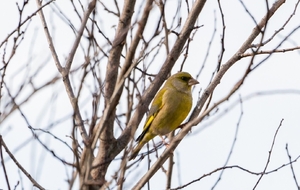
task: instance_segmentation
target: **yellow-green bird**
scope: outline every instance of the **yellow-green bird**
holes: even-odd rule
[[[185,72],[180,72],[175,74],[168,78],[164,85],[162,89],[158,92],[153,101],[147,118],[144,126],[143,131],[140,135],[136,140],[139,144],[134,149],[130,155],[129,160],[134,159],[138,154],[141,149],[147,142],[153,138],[158,135],[165,135],[176,129],[181,124],[188,114],[192,106],[192,98],[191,87],[199,82],[192,77],[189,73]]]

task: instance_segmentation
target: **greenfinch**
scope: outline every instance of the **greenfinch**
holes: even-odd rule
[[[141,149],[147,142],[153,138],[158,135],[165,135],[171,132],[177,128],[181,124],[188,114],[192,106],[192,98],[191,87],[199,82],[192,77],[189,73],[185,72],[180,72],[175,74],[168,78],[163,87],[156,95],[153,101],[147,118],[141,134],[136,140],[138,143],[136,147],[133,150],[129,158],[130,161],[135,158],[138,154]]]

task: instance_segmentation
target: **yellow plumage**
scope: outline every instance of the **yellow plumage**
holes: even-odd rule
[[[131,154],[129,158],[130,160],[135,158],[138,154],[141,149],[147,142],[153,138],[158,135],[165,135],[169,133],[174,130],[181,124],[188,114],[192,106],[192,100],[191,87],[199,82],[193,78],[189,73],[185,72],[180,72],[175,74],[168,78],[162,89],[158,92],[154,99],[152,104],[141,135],[137,138],[138,144],[134,149]]]

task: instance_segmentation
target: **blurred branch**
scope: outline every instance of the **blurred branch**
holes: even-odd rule
[[[48,81],[40,86],[36,88],[32,85],[33,89],[33,91],[29,94],[21,101],[17,104],[13,104],[10,110],[1,114],[1,118],[0,122],[2,122],[8,118],[18,107],[20,107],[27,102],[35,95],[39,92],[47,87],[48,87],[52,84],[56,83],[62,77],[55,76],[52,80]],[[25,84],[21,85],[24,86],[25,86]]]
[[[61,72],[61,73],[63,77],[69,74],[72,63],[73,63],[73,59],[75,55],[76,51],[78,48],[80,42],[88,20],[90,15],[95,8],[96,6],[96,0],[91,0],[86,11],[85,10],[83,18],[81,24],[81,25],[78,31],[77,36],[72,47],[72,48],[66,61],[65,67],[63,72]]]
[[[254,28],[252,32],[235,54],[224,64],[223,64],[221,68],[203,94],[200,100],[197,104],[190,117],[190,121],[191,120],[197,117],[206,101],[214,90],[216,86],[220,83],[220,81],[223,76],[232,65],[242,58],[243,53],[248,49],[250,48],[251,44],[259,34],[260,34],[261,30],[267,22],[276,11],[285,1],[286,0],[277,0],[273,5],[269,11],[262,19],[258,25]],[[231,92],[235,92],[234,88]],[[217,105],[215,104],[213,107]]]
[[[105,100],[105,109],[100,121],[96,126],[93,135],[92,144],[92,148],[94,148],[98,140],[100,140],[100,144],[99,149],[97,155],[92,164],[93,166],[93,170],[91,170],[91,175],[93,179],[97,181],[98,185],[102,186],[105,182],[105,175],[108,167],[111,161],[115,156],[114,151],[115,153],[114,147],[116,142],[114,136],[114,129],[113,125],[115,118],[115,114],[116,106],[118,102],[122,92],[124,81],[121,83],[117,81],[118,75],[118,69],[120,65],[120,60],[123,47],[126,41],[127,34],[131,24],[131,19],[134,12],[135,1],[128,0],[124,2],[124,6],[121,14],[118,26],[116,33],[109,56],[108,61],[105,80],[106,80],[105,87],[105,92],[104,96]],[[122,70],[119,76],[124,78],[126,77],[121,75],[123,74]],[[123,67],[126,68],[126,62]],[[132,62],[132,59],[127,61]]]
[[[3,170],[3,171],[5,178],[8,190],[12,189],[10,187],[8,176],[5,165],[3,156],[2,147],[2,135],[0,135],[0,152],[1,162]]]
[[[167,4],[162,1],[164,0],[159,0],[159,2],[157,2],[159,8],[161,13],[162,22],[164,31],[164,42],[166,50],[166,54],[169,54],[170,49],[169,46],[169,30],[167,24],[165,13],[165,4]]]
[[[58,69],[61,74],[63,71],[63,67],[61,65],[57,55],[56,50],[53,43],[51,35],[48,29],[47,23],[43,12],[41,8],[42,7],[42,3],[40,0],[36,0],[37,5],[39,10],[38,12],[40,16],[40,19],[42,23],[42,27],[43,26],[47,41],[48,41],[49,47],[50,50],[55,63]]]
[[[56,0],[49,0],[49,1],[45,3],[45,4],[41,6],[34,12],[23,21],[19,23],[18,27],[15,29],[10,33],[8,35],[1,43],[0,45],[0,49],[2,47],[4,43],[6,43],[11,36],[16,32],[20,30],[20,27],[24,25],[26,22],[31,21],[29,20],[33,17],[41,10],[45,7],[49,5],[50,4]]]
[[[241,108],[240,114],[236,127],[236,129],[233,142],[232,143],[229,154],[224,164],[224,167],[226,167],[233,152],[233,150],[235,146],[237,139],[239,128],[242,118],[244,112],[243,111],[243,101],[241,97],[239,97],[240,103],[240,110]],[[225,170],[222,170],[217,180],[213,186],[212,186],[211,190],[215,189],[215,188],[220,181]]]
[[[167,148],[158,159],[152,166],[150,170],[138,181],[134,188],[135,189],[141,189],[144,185],[154,174],[167,159],[184,137],[191,129],[192,127],[196,125],[203,120],[203,118],[210,112],[204,111],[199,117],[198,115],[201,109],[210,95],[214,90],[216,86],[220,83],[220,81],[229,68],[241,58],[241,54],[245,52],[249,48],[251,44],[254,40],[260,33],[262,28],[264,27],[267,22],[276,11],[286,0],[277,0],[270,9],[268,13],[263,17],[259,24],[255,27],[250,35],[235,54],[224,64],[221,67],[219,71],[204,92],[198,103],[196,111],[194,110],[190,119],[192,119],[183,129],[173,140]],[[199,0],[193,8],[192,13],[194,9],[199,3]]]
[[[293,94],[300,95],[300,90],[292,89],[283,89],[281,90],[275,90],[267,91],[255,92],[242,97],[241,97],[244,103],[245,102],[254,98],[258,96],[263,96],[278,95],[289,94]],[[202,131],[209,126],[213,125],[212,124],[220,119],[227,113],[240,103],[240,100],[236,100],[233,102],[228,106],[221,112],[219,110],[215,110],[220,112],[217,113],[219,114],[215,116],[215,119],[213,119],[208,122],[207,122],[199,128],[198,128],[192,132],[194,133],[190,135],[196,135],[200,132]],[[217,109],[217,108],[218,107],[214,108]]]
[[[62,162],[64,164],[66,164],[72,166],[74,165],[67,162],[61,158],[56,155],[54,151],[49,148],[46,144],[41,141],[39,137],[34,131],[35,130],[30,123],[28,118],[26,117],[24,113],[18,105],[15,100],[15,96],[14,98],[5,82],[4,84],[9,96],[11,99],[13,103],[13,104],[17,106],[17,109],[26,123],[28,127],[31,131],[33,136],[43,147],[44,148],[56,158]]]
[[[217,0],[213,6],[220,14],[204,15],[205,19],[198,17],[206,0],[186,1],[149,0],[145,1],[115,0],[111,2],[91,0],[87,1],[69,1],[69,8],[60,2],[37,0],[38,7],[34,10],[28,10],[30,0],[17,1],[17,25],[1,44],[3,64],[0,69],[0,95],[1,115],[0,122],[4,128],[2,136],[14,134],[15,123],[14,118],[20,113],[26,122],[31,133],[25,140],[16,142],[11,150],[13,156],[20,150],[27,150],[31,146],[42,145],[46,153],[42,155],[37,165],[31,164],[38,169],[36,176],[41,176],[45,156],[50,154],[51,160],[62,163],[60,170],[65,169],[66,183],[72,189],[90,190],[101,189],[126,189],[136,184],[136,189],[152,189],[152,176],[162,169],[166,177],[160,186],[170,189],[175,181],[175,174],[185,176],[185,171],[179,166],[180,162],[173,154],[176,147],[193,126],[200,124],[191,135],[194,135],[232,111],[235,106],[254,97],[267,98],[275,94],[299,95],[300,91],[296,89],[283,89],[253,93],[236,99],[237,95],[251,72],[273,55],[281,53],[286,55],[299,53],[300,47],[296,40],[300,27],[295,15],[300,0],[286,3],[288,11],[281,15],[279,21],[269,22],[268,33],[265,33],[268,20],[285,0],[278,0],[270,9],[267,0],[261,2],[267,4],[267,14],[258,24],[261,9],[253,11],[244,5],[244,1],[240,0],[245,12],[256,25],[251,34],[230,59],[226,53],[232,46],[232,41],[227,39],[228,33],[225,19],[233,13],[226,12],[221,0]],[[158,150],[162,151],[163,143],[152,140],[136,160],[131,162],[126,159],[136,141],[132,139],[154,96],[172,70],[186,66],[191,63],[191,70],[201,67],[197,77],[205,71],[212,68],[213,72],[208,78],[209,85],[206,90],[199,90],[199,100],[187,124],[182,124],[178,134],[169,140],[170,144],[162,154],[158,154]],[[281,169],[284,165],[270,171],[271,160],[270,155],[263,171],[255,172],[243,168],[237,165],[226,166],[231,158],[237,138],[238,129],[243,113],[242,109],[230,151],[223,166],[203,176],[183,186],[179,178],[177,184],[180,189],[211,175],[218,177],[212,189],[216,187],[226,169],[234,168],[242,173],[258,175],[258,178]],[[217,100],[213,95],[222,79],[230,68],[239,70],[229,77],[236,82],[230,88],[225,81],[226,88]],[[9,188],[24,188],[22,180],[23,174],[18,175],[19,181],[10,187],[9,180],[10,168],[5,162],[11,158],[1,150],[2,168]],[[298,157],[293,161],[287,146],[286,148],[290,170],[290,182],[298,187],[296,164]],[[62,81],[69,97],[72,107],[65,107],[57,101],[47,101],[47,97],[53,93],[52,98],[62,100],[61,85],[57,81]],[[73,152],[67,150],[67,160],[62,159],[60,150],[56,145],[50,147],[49,139],[52,143],[53,138],[67,145]],[[50,79],[51,74],[43,76],[45,70],[35,68],[49,69],[49,59],[53,59],[59,72]],[[59,123],[63,124],[70,133],[65,141],[59,138],[61,130],[48,130]],[[65,52],[65,44],[54,45],[66,35],[73,38],[70,49]],[[44,56],[45,43],[40,43],[40,35],[44,31],[51,51]],[[53,121],[62,110],[55,109],[57,105],[68,110],[63,120]],[[196,52],[197,65],[188,61],[191,51]],[[219,49],[211,52],[217,43],[215,38],[218,31],[220,38]],[[39,12],[42,23],[35,27],[35,15]],[[34,128],[28,123],[32,121],[43,123],[40,128]],[[198,22],[210,23],[200,30]],[[203,38],[208,44],[207,51],[203,50]],[[240,32],[240,25],[234,25],[234,32]],[[38,110],[32,110],[37,102],[35,98],[39,98]],[[71,33],[66,34],[64,28],[71,28]],[[40,62],[41,57],[48,57],[47,61]],[[217,30],[217,15],[219,19],[219,30]],[[234,16],[246,16],[239,12]],[[174,169],[175,162],[178,167],[176,173]],[[209,61],[211,53],[216,55]],[[72,123],[62,123],[71,119]],[[26,56],[30,57],[27,61],[23,60]],[[236,63],[242,59],[247,62]],[[272,162],[275,157],[272,152]],[[34,36],[29,40],[28,35]],[[45,121],[48,116],[50,121]]]
[[[96,0],[92,0],[89,4],[88,8],[84,15],[77,37],[74,43],[67,59],[65,67],[62,66],[58,58],[52,39],[51,35],[48,29],[47,23],[45,19],[43,11],[41,10],[38,12],[44,29],[45,35],[47,39],[51,53],[57,68],[60,73],[61,73],[65,87],[74,111],[77,124],[79,125],[80,133],[82,137],[85,144],[88,145],[89,143],[88,136],[84,126],[78,105],[78,100],[75,96],[70,82],[69,75],[72,62],[80,41],[84,29],[88,20],[89,16],[95,7],[96,5]],[[40,0],[36,0],[36,1],[38,8],[42,8],[41,2]]]
[[[126,128],[118,139],[119,144],[116,151],[121,151],[133,137],[138,125],[147,109],[149,104],[157,91],[168,75],[180,54],[183,47],[190,35],[190,34],[194,28],[194,25],[206,1],[197,1],[194,5],[193,9],[190,13],[183,28],[168,56],[159,72],[152,83],[144,93],[139,103],[133,116],[129,122]]]
[[[2,137],[2,135],[0,135],[0,147],[1,145],[0,149],[3,146],[5,150],[8,154],[10,157],[21,171],[25,174],[35,187],[39,188],[38,189],[44,190],[46,189],[42,187],[39,183],[34,180],[31,176],[23,167],[16,159],[10,151],[6,145]],[[2,151],[1,152],[2,154]]]
[[[205,55],[204,59],[201,65],[202,65],[200,69],[199,70],[199,71],[196,76],[196,79],[199,79],[199,77],[201,74],[207,62],[208,56],[209,58],[209,53],[210,53],[213,41],[215,39],[215,35],[217,31],[217,18],[214,10],[214,23],[212,35],[208,44],[208,45]]]
[[[166,190],[169,190],[171,188],[172,180],[173,173],[174,161],[174,154],[171,154],[169,158],[168,167],[168,168],[166,172],[166,179],[167,177],[166,184]],[[168,136],[169,141],[171,141],[173,139],[174,135],[174,131],[172,131]]]

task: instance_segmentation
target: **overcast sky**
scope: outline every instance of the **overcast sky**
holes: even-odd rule
[[[289,162],[286,150],[287,144],[293,161],[300,153],[300,73],[300,50],[274,54],[266,61],[248,76],[243,85],[230,99],[220,106],[216,112],[193,129],[174,152],[175,158],[174,177],[172,183],[173,188],[187,183],[224,165],[235,139],[234,149],[227,165],[237,165],[254,172],[262,172],[267,162],[275,132],[282,120],[282,124],[278,132],[267,171],[273,170]],[[63,165],[60,161],[56,159],[32,138],[32,134],[20,113],[16,112],[0,124],[0,132],[10,150],[14,152],[17,159],[40,184],[47,189],[65,189],[69,186],[65,180],[71,176],[71,168]],[[12,93],[16,93],[29,72],[34,73],[40,65],[45,64],[35,81],[37,86],[57,75],[57,70],[51,56],[45,36],[38,16],[33,16],[29,25],[24,40],[19,47],[6,72],[5,82],[12,88]],[[213,72],[218,62],[218,58],[221,48],[220,44],[222,28],[220,13],[218,9],[217,1],[207,1],[197,23],[201,26],[191,43],[187,61],[184,70],[196,77],[202,65],[216,24],[216,33],[203,71],[198,79],[200,83],[193,91],[194,106],[198,97],[199,91],[203,92],[209,83]],[[72,109],[62,83],[61,81],[52,87],[39,93],[22,107],[32,127],[46,129],[51,128],[52,133],[66,142],[71,146],[70,136],[72,127],[72,123],[70,119],[64,121],[52,128],[51,123],[72,115]],[[226,27],[224,63],[235,53],[256,26],[252,19],[245,11],[241,3],[237,0],[222,2]],[[74,36],[69,26],[58,17],[59,13],[53,13],[52,10],[57,10],[55,5],[71,18],[77,30],[80,23],[73,12],[73,8],[67,3],[60,0],[56,0],[50,7],[45,8],[47,22],[56,23],[50,27],[60,60],[64,60],[67,56],[74,41]],[[259,177],[236,168],[225,170],[221,180],[216,189],[238,190],[243,189],[253,189]],[[256,189],[265,190],[297,189],[290,166],[287,166],[275,172],[264,176]],[[212,102],[216,102],[225,96],[244,73],[251,58],[246,58],[239,61],[227,72],[215,91]],[[4,40],[10,32],[17,28],[19,16],[15,1],[0,1],[0,43]],[[295,7],[297,0],[288,0],[273,16],[268,25],[265,38],[267,39],[285,23]],[[31,189],[32,185],[3,151],[7,170],[11,186],[14,187],[20,179],[20,174],[25,189]],[[60,157],[72,162],[72,152],[67,146],[48,135],[44,134],[40,138]],[[291,21],[279,35],[275,36],[273,41],[261,49],[265,50],[273,50],[291,31],[300,26],[300,14],[298,8]],[[115,26],[118,20],[104,11],[102,6],[98,5],[98,15],[106,15],[100,17],[100,22],[106,35],[112,40],[114,36]],[[266,12],[265,1],[259,1],[246,0],[243,1],[258,23]],[[135,184],[137,176],[142,176],[147,170],[148,159],[144,159],[132,173],[127,176],[125,186],[128,190]],[[211,189],[219,176],[220,172],[212,175],[187,187],[186,189]],[[83,115],[91,115],[90,103],[92,99],[90,91],[94,87],[87,87],[80,104]],[[150,181],[151,189],[165,189],[165,175],[160,169]],[[300,45],[300,33],[297,29],[279,49],[295,47]],[[24,12],[23,21],[37,9],[35,1],[30,0]],[[166,14],[168,19],[172,19],[177,1],[170,0],[167,4]],[[118,159],[109,166],[108,177],[116,172],[120,163]],[[83,64],[82,54],[79,50],[74,59],[74,67]],[[5,109],[4,102],[8,102],[7,92],[3,90],[0,108],[2,113]],[[1,165],[0,180],[0,189],[7,189]],[[295,162],[293,166],[298,180],[300,180],[300,162]],[[156,61],[160,67],[167,55],[161,52]],[[151,19],[155,22],[159,14],[158,8],[154,7]],[[255,66],[269,55],[259,55],[254,60]],[[180,67],[183,57],[181,57],[171,72],[176,73]],[[186,9],[184,5],[181,11],[182,23],[186,17]],[[148,70],[154,74],[159,71],[155,65]],[[147,25],[147,32],[151,33],[154,26]],[[4,53],[4,45],[0,50],[1,60]],[[24,97],[29,93],[33,89],[29,89],[24,92]],[[142,131],[142,125],[140,125],[136,135]],[[74,85],[80,81],[73,78]],[[107,67],[103,59],[103,70]],[[162,153],[164,147],[158,151],[158,155]],[[56,103],[48,107],[50,101]],[[160,142],[160,138],[155,138],[155,142]],[[151,165],[156,159],[153,155]],[[122,110],[122,101],[118,110]],[[270,7],[274,1],[269,1]],[[12,45],[8,43],[7,50]],[[145,147],[141,152],[147,152]],[[142,2],[138,1],[137,7]],[[22,149],[17,150],[20,145]],[[259,37],[255,42],[259,42]]]

